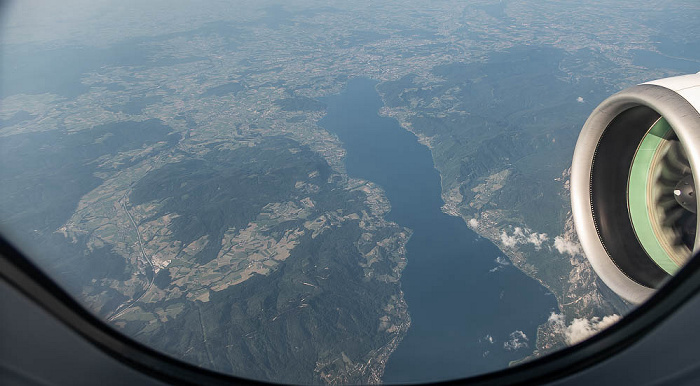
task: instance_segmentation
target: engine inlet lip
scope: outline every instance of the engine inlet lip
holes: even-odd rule
[[[694,180],[699,179],[700,152],[700,114],[686,99],[671,89],[657,85],[643,84],[622,91],[606,99],[593,111],[584,125],[578,139],[574,153],[571,174],[571,201],[576,230],[585,254],[596,272],[607,286],[631,303],[640,303],[652,295],[655,289],[637,283],[620,270],[610,257],[600,239],[593,214],[591,198],[591,173],[597,148],[601,138],[611,122],[625,111],[638,106],[644,106],[653,110],[666,119],[676,133],[688,156]],[[694,252],[700,251],[700,238],[695,239]]]

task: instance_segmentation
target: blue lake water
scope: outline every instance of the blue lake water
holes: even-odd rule
[[[408,264],[403,273],[401,281],[412,322],[408,334],[388,361],[384,378],[385,383],[424,382],[468,376],[508,367],[509,362],[531,354],[535,346],[537,326],[544,322],[557,305],[553,296],[537,282],[510,265],[500,265],[494,260],[502,255],[495,245],[471,231],[461,219],[444,214],[440,209],[442,205],[440,179],[428,148],[418,143],[413,134],[401,128],[396,120],[377,115],[383,103],[375,89],[376,82],[365,78],[351,79],[343,93],[322,99],[327,105],[327,114],[320,122],[321,126],[338,135],[347,150],[346,165],[349,176],[374,181],[383,188],[392,206],[387,218],[414,231],[407,247]],[[529,338],[518,340],[528,346],[509,350],[504,345],[515,331],[521,331]]]

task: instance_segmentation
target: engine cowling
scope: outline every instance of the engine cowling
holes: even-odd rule
[[[699,201],[694,181],[700,181],[700,73],[652,81],[626,89],[606,99],[591,114],[584,125],[577,142],[572,163],[571,180],[572,209],[576,230],[587,258],[604,283],[623,298],[633,303],[639,303],[645,300],[686,262],[694,252],[700,250],[699,225],[697,211]]]

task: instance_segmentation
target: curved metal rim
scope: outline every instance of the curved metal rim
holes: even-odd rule
[[[584,251],[595,271],[610,288],[628,301],[639,304],[653,294],[654,289],[636,283],[621,272],[608,255],[598,236],[591,208],[590,190],[591,186],[590,176],[592,167],[592,162],[599,140],[612,120],[622,112],[636,106],[647,106],[663,116],[674,129],[688,155],[694,179],[698,180],[700,159],[700,115],[687,100],[675,92],[662,86],[645,84],[632,87],[615,94],[604,101],[594,110],[584,125],[577,142],[572,164],[571,179],[571,198],[576,230],[583,247]],[[700,238],[696,238],[694,253],[699,250]]]

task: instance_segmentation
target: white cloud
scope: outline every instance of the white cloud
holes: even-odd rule
[[[552,312],[549,317],[548,319],[548,323],[551,323],[562,328],[565,327],[564,316],[563,314],[559,314],[554,312]]]
[[[503,348],[509,351],[513,351],[528,347],[528,342],[529,340],[524,332],[519,330],[516,330],[509,335],[510,339],[504,343]]]
[[[479,224],[478,220],[476,218],[472,218],[468,221],[468,225],[472,228],[477,228]]]
[[[500,265],[505,266],[510,265],[510,264],[509,260],[502,256],[498,256],[495,260],[496,263]]]
[[[602,318],[598,317],[594,317],[589,319],[583,318],[576,318],[567,326],[564,319],[564,316],[553,312],[548,319],[548,323],[552,324],[553,328],[560,333],[564,335],[565,340],[568,345],[572,345],[580,342],[588,338],[605,329],[621,319],[620,315],[616,314],[609,315]]]
[[[493,337],[489,334],[487,334],[484,338],[485,341],[491,344],[493,344],[495,341]]]
[[[524,232],[523,234],[523,229],[520,227],[516,227],[515,226],[513,235],[519,238],[521,238],[525,237]]]
[[[507,247],[512,248],[518,245],[527,244],[532,244],[537,251],[542,248],[543,243],[549,240],[548,234],[534,232],[527,228],[515,227],[511,236],[506,231],[502,231],[500,238],[503,245]]]
[[[583,103],[584,103],[584,98],[580,96],[576,99],[578,101],[576,102]]]
[[[542,243],[548,240],[548,238],[547,234],[543,233],[531,233],[528,237],[528,241],[529,243],[534,245],[536,249],[537,250],[541,249]]]
[[[554,246],[560,254],[568,254],[574,256],[581,253],[581,249],[580,244],[574,242],[568,239],[564,238],[560,236],[556,236],[554,240]]]
[[[516,237],[512,236],[508,236],[504,230],[501,234],[501,241],[504,246],[512,248],[513,247],[518,244]]]
[[[607,328],[622,318],[618,314],[612,314],[614,315],[609,315],[602,318],[596,317],[590,318],[592,319],[578,318],[574,319],[571,324],[567,327],[565,336],[566,338],[567,344],[572,345],[586,339]]]

